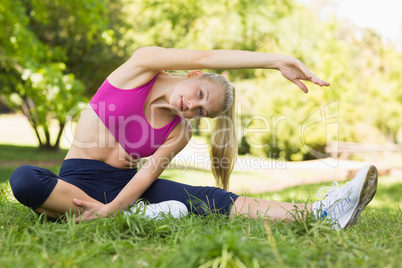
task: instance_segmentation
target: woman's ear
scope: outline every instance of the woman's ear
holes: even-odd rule
[[[188,72],[187,77],[188,78],[194,78],[199,76],[202,75],[203,72],[199,70],[195,70],[197,71],[192,71]]]

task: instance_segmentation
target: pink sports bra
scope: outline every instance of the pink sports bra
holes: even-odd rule
[[[118,88],[110,84],[107,78],[90,101],[91,106],[104,124],[131,157],[136,158],[146,157],[152,155],[164,142],[172,130],[183,119],[177,116],[164,127],[157,129],[152,127],[148,122],[144,113],[144,108],[145,102],[157,78],[158,73],[151,81],[142,86],[127,90]]]

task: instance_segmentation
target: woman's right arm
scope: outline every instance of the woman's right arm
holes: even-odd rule
[[[194,50],[154,47],[142,47],[135,51],[130,60],[135,66],[145,68],[143,69],[166,70],[184,70],[207,69],[246,69],[250,68],[259,69],[278,69],[282,60],[285,56],[278,54],[269,54],[256,52],[237,50]]]
[[[300,87],[303,91],[307,92],[307,87],[299,80],[308,80],[320,86],[327,86],[330,84],[318,78],[311,72],[307,68],[302,62],[292,57],[278,54],[271,54],[256,52],[236,50],[191,50],[170,48],[150,47],[143,47],[134,52],[134,53],[127,63],[127,67],[140,73],[144,73],[149,72],[153,73],[162,70],[184,70],[207,69],[275,69],[280,71],[283,76]]]

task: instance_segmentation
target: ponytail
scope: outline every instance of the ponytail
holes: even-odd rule
[[[235,88],[225,77],[215,74],[205,73],[200,77],[219,82],[224,86],[225,94],[223,109],[223,113],[217,117],[211,137],[211,146],[210,155],[212,172],[215,178],[218,187],[222,187],[223,189],[227,190],[229,186],[229,178],[236,162],[237,144],[235,121]]]

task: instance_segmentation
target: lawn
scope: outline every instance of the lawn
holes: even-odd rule
[[[348,230],[335,231],[325,222],[315,222],[309,214],[301,221],[287,225],[277,222],[269,225],[261,221],[255,221],[242,217],[237,217],[229,221],[225,216],[212,215],[202,218],[195,215],[189,215],[179,220],[168,217],[160,220],[148,220],[138,216],[126,217],[121,215],[117,217],[76,224],[70,218],[63,222],[52,222],[44,219],[18,203],[13,197],[8,184],[8,177],[17,166],[6,166],[4,161],[14,161],[19,158],[12,155],[24,155],[26,161],[32,160],[41,161],[63,159],[64,153],[51,155],[35,151],[25,154],[30,148],[7,146],[14,153],[5,153],[6,146],[0,145],[0,216],[0,267],[242,267],[400,267],[402,238],[402,179],[394,177],[380,177],[377,194],[371,204],[362,214],[357,224]],[[298,186],[274,193],[259,194],[254,197],[285,201],[305,202],[309,199],[315,199],[315,192],[326,184]],[[60,166],[55,165],[48,168],[57,173]]]

